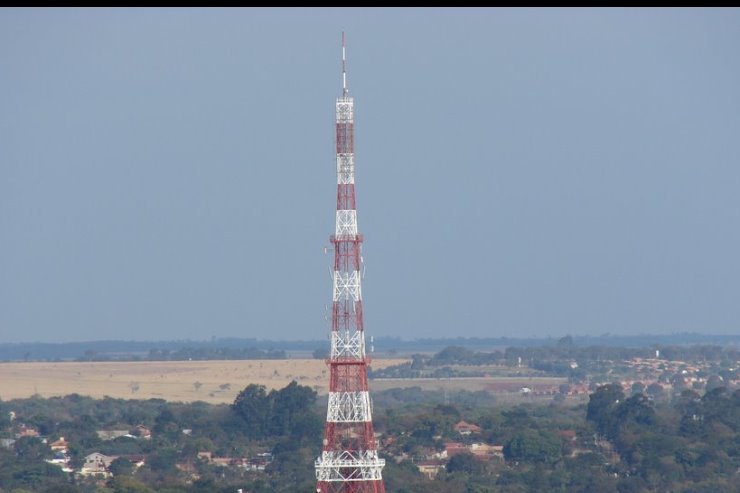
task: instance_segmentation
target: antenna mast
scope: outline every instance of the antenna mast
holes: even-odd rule
[[[372,409],[368,383],[368,365],[370,360],[366,353],[361,283],[362,256],[361,251],[363,236],[358,232],[355,193],[354,124],[353,98],[348,95],[346,79],[346,59],[345,36],[342,32],[342,96],[336,99],[336,147],[337,199],[335,233],[330,238],[334,248],[332,318],[330,353],[327,362],[330,372],[328,404],[322,453],[315,461],[317,493],[385,493],[382,471],[386,461],[379,457],[372,421]]]
[[[343,97],[347,97],[348,93],[346,73],[346,55],[345,34],[343,30],[342,35],[342,67],[343,89]]]

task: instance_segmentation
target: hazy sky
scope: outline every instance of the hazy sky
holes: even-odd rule
[[[740,10],[527,9],[519,10],[298,10],[0,9],[0,342],[108,339],[207,339],[213,336],[321,340],[329,331],[324,312],[331,299],[330,258],[323,251],[333,230],[336,187],[333,140],[334,99],[340,94],[340,31],[347,30],[350,92],[355,98],[357,121],[357,197],[366,268],[363,290],[367,335],[409,338],[453,336],[544,336],[681,332],[739,333],[740,325]]]

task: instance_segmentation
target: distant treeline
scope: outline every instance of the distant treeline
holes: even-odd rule
[[[301,352],[308,355],[317,350],[328,349],[328,342],[324,340],[289,341],[260,340],[253,338],[214,338],[204,341],[181,340],[167,341],[99,341],[56,343],[0,343],[0,361],[54,361],[95,359],[116,360],[181,359],[258,359],[263,357],[262,352],[273,355],[264,358],[284,358],[289,352]],[[393,337],[376,337],[373,342],[376,356],[410,355],[416,353],[436,353],[450,346],[457,346],[478,351],[504,350],[510,347],[541,347],[556,346],[562,338],[511,338],[507,337],[487,338],[429,338],[409,340]],[[740,335],[708,335],[692,333],[681,334],[616,336],[606,334],[599,336],[568,336],[571,345],[577,347],[644,347],[694,345],[698,344],[723,346],[740,344]]]
[[[144,360],[263,359],[286,359],[286,349],[310,351],[315,349],[319,343],[315,341],[309,342],[294,341],[289,343],[278,341],[263,341],[252,338],[215,338],[208,341],[181,340],[177,341],[99,341],[56,343],[36,343],[0,344],[0,361],[63,361]]]
[[[571,336],[562,337],[554,346],[508,347],[504,350],[476,351],[460,346],[450,346],[433,355],[419,353],[411,355],[411,361],[377,370],[370,370],[370,378],[431,378],[476,377],[484,376],[488,370],[475,370],[477,366],[493,365],[505,367],[519,367],[522,363],[527,367],[540,371],[549,376],[567,377],[574,382],[583,381],[587,375],[595,376],[605,371],[610,372],[622,362],[636,358],[654,358],[658,349],[660,358],[673,361],[721,363],[724,370],[718,373],[725,379],[737,379],[736,361],[740,360],[740,347],[733,345],[684,345],[640,347],[597,346],[581,347],[574,344]],[[603,362],[611,362],[604,369]]]
[[[220,348],[203,347],[198,348],[188,347],[173,351],[166,349],[152,349],[146,356],[98,354],[88,349],[83,356],[76,361],[118,361],[122,360],[133,361],[172,361],[233,360],[263,360],[286,359],[286,353],[282,350],[262,350],[251,347],[247,348],[219,347]]]

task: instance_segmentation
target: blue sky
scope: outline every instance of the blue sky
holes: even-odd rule
[[[112,339],[206,339],[213,336],[320,340],[329,330],[323,314],[331,299],[330,256],[323,254],[334,220],[333,110],[340,88],[340,31],[347,31],[349,86],[356,102],[358,219],[364,236],[366,333],[377,337],[532,336],[698,332],[725,334],[740,333],[740,12],[736,9],[449,9],[445,10],[279,9],[0,9],[0,342]]]

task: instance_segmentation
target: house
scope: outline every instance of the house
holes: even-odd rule
[[[197,453],[197,459],[199,459],[203,460],[207,462],[210,462],[212,458],[212,452],[208,451],[202,451]]]
[[[256,470],[263,471],[266,467],[273,459],[272,453],[267,452],[258,454],[256,458],[250,459],[247,464],[244,465],[245,469],[250,470]]]
[[[565,441],[569,441],[572,442],[576,441],[577,437],[576,431],[574,430],[558,430],[556,433],[559,437]]]
[[[45,459],[46,462],[54,464],[67,464],[69,460],[68,456],[63,452],[59,451],[54,453],[52,458],[50,459]]]
[[[251,459],[244,457],[214,457],[212,452],[201,451],[197,453],[197,459],[205,461],[211,464],[223,467],[240,467],[249,470],[264,470],[267,465],[272,461],[272,454],[268,452],[258,454],[256,458]]]
[[[230,457],[212,457],[210,462],[215,465],[223,467],[234,466],[243,466],[243,459]]]
[[[118,457],[128,460],[135,468],[139,468],[145,464],[146,456],[139,454],[130,454],[126,455],[122,455]]]
[[[456,442],[445,442],[445,452],[447,453],[447,457],[451,457],[461,453],[468,452],[468,448],[464,444]]]
[[[454,425],[453,429],[461,435],[465,436],[470,435],[474,433],[477,434],[481,432],[481,428],[475,424],[469,423],[463,420],[462,420]]]
[[[175,467],[179,470],[190,475],[191,480],[196,480],[200,477],[197,473],[197,469],[191,459],[190,461],[175,464]]]
[[[129,436],[133,437],[127,429],[125,430],[96,430],[96,433],[101,440],[106,441],[112,440],[119,437],[124,436]]]
[[[16,434],[16,438],[27,437],[40,437],[38,430],[31,426],[25,425],[26,424],[21,424]]]
[[[469,446],[468,451],[476,457],[483,460],[490,460],[495,457],[496,458],[503,458],[503,445],[491,445],[483,443],[474,443]]]
[[[59,450],[59,451],[54,452],[52,459],[45,459],[45,462],[55,465],[61,468],[62,472],[71,473],[75,471],[69,466],[70,459],[66,452],[66,450],[64,451]]]
[[[152,435],[151,430],[147,427],[141,424],[134,428],[130,433],[134,436],[143,439],[151,439]]]
[[[503,460],[504,458],[504,451],[503,453],[504,446],[502,445],[492,445],[491,448],[491,454],[495,457]]]
[[[436,477],[440,470],[445,469],[444,461],[436,460],[429,460],[425,461],[420,461],[415,464],[419,471],[423,474],[429,479],[432,480]]]
[[[52,452],[61,452],[66,453],[68,449],[69,444],[62,435],[59,439],[51,443],[50,446]]]
[[[111,476],[107,469],[110,465],[118,456],[107,456],[98,452],[94,452],[85,457],[85,461],[79,472],[80,475],[102,475],[106,477]]]

